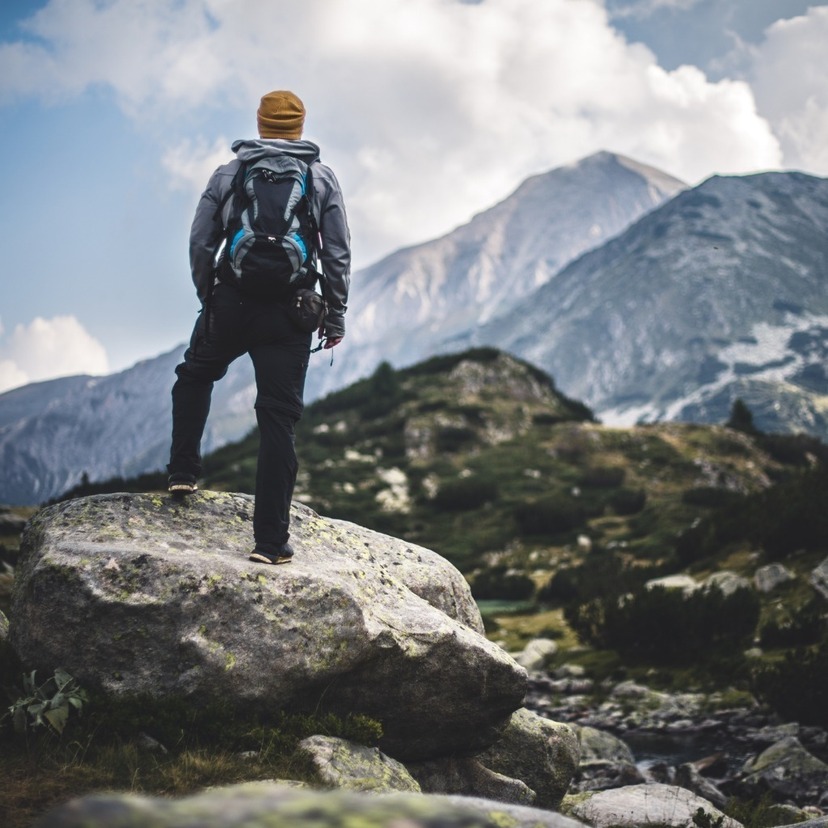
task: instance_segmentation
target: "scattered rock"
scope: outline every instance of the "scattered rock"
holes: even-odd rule
[[[7,640],[9,631],[9,623],[8,619],[4,613],[0,609],[0,643],[3,643]]]
[[[572,787],[575,791],[592,791],[627,786],[642,782],[644,778],[636,766],[634,755],[628,746],[619,738],[609,733],[590,727],[576,727],[581,753],[580,763]]]
[[[628,681],[616,685],[606,684],[604,701],[579,695],[558,695],[566,680],[532,674],[530,678],[526,706],[558,721],[566,722],[581,734],[582,760],[570,790],[577,791],[606,789],[640,781],[634,778],[625,783],[624,766],[631,754],[624,747],[616,754],[599,750],[592,751],[588,744],[589,728],[634,742],[637,771],[643,774],[645,781],[676,785],[677,768],[668,756],[683,754],[697,744],[701,757],[692,763],[697,771],[713,782],[723,794],[753,796],[757,789],[740,788],[739,781],[746,774],[741,770],[748,756],[757,754],[784,738],[798,736],[803,749],[821,759],[828,755],[828,730],[819,727],[799,725],[795,722],[783,723],[746,693],[719,692],[708,695],[693,693],[658,693],[643,685]],[[828,789],[821,791],[812,786],[794,799],[802,807],[828,806]],[[613,772],[612,760],[603,766],[589,760],[595,754],[619,761],[618,772]],[[773,794],[778,799],[790,798],[780,794]],[[716,798],[712,791],[707,792],[715,803]]]
[[[557,651],[558,647],[556,642],[550,639],[542,638],[531,640],[527,645],[523,651],[514,656],[516,662],[530,672],[539,672],[543,670]]]
[[[523,782],[495,772],[485,767],[477,759],[466,757],[448,757],[440,759],[408,765],[408,769],[419,784],[424,793],[456,794],[521,805],[533,805],[537,794]]]
[[[323,792],[299,789],[283,783],[257,782],[210,790],[184,799],[154,798],[125,794],[104,794],[77,799],[51,812],[37,822],[35,828],[107,828],[116,825],[120,828],[178,828],[197,825],[201,828],[318,828],[325,825],[358,825],[362,828],[387,828],[394,825],[407,828],[540,828],[585,828],[581,823],[556,813],[473,798],[424,795],[413,793],[367,794],[348,791]]]
[[[0,535],[11,535],[18,534],[22,532],[27,522],[27,517],[14,510],[14,508],[9,506],[0,505]]]
[[[384,792],[397,791],[420,792],[420,786],[402,764],[381,753],[378,749],[356,744],[340,738],[317,735],[305,739],[298,745],[298,753],[310,761],[317,779],[323,787],[366,792]]]
[[[771,563],[756,570],[754,577],[754,584],[757,591],[767,594],[771,592],[784,583],[794,579],[794,575],[783,564],[777,563]]]
[[[528,785],[536,794],[535,804],[540,808],[557,809],[578,766],[580,752],[577,738],[572,729],[567,725],[551,721],[525,709],[521,709],[513,713],[508,725],[497,742],[477,757],[485,766],[508,777],[519,779]]]
[[[810,582],[815,589],[828,601],[828,557],[813,570],[810,576]]]
[[[748,761],[743,768],[743,775],[739,781],[739,787],[746,792],[755,795],[767,790],[796,802],[817,802],[819,798],[828,788],[828,766],[805,749],[797,737],[789,736],[778,741],[754,759]]]
[[[83,685],[110,695],[137,694],[190,699],[193,703],[231,699],[245,712],[317,708],[339,713],[364,713],[383,722],[382,751],[401,760],[480,751],[495,741],[525,696],[527,674],[498,646],[485,638],[480,616],[464,577],[436,553],[345,522],[325,519],[295,503],[291,514],[295,560],[286,566],[263,566],[249,562],[253,498],[245,495],[205,492],[184,500],[145,494],[100,495],[57,504],[38,513],[24,534],[13,599],[9,640],[29,669],[51,670],[61,664]]]
[[[136,745],[142,749],[151,752],[158,752],[165,756],[168,752],[167,748],[160,742],[153,737],[146,733],[140,732],[135,739]]]
[[[587,767],[605,764],[634,764],[635,760],[632,752],[625,742],[612,734],[590,727],[578,727],[577,731],[581,752],[580,767]]]
[[[746,578],[728,570],[724,570],[711,574],[704,582],[704,588],[717,588],[726,596],[730,596],[738,590],[751,588],[751,582]]]
[[[705,799],[721,809],[725,807],[728,797],[712,782],[704,777],[692,763],[685,763],[678,767],[675,774],[675,783]]]
[[[753,729],[750,734],[753,741],[763,743],[770,745],[792,737],[798,738],[800,733],[800,725],[796,722],[781,724],[769,725],[759,728]]]
[[[579,664],[575,664],[565,663],[557,668],[554,673],[554,677],[557,679],[576,678],[576,679],[586,677],[586,670],[584,666]]]
[[[812,819],[811,815],[805,810],[793,805],[783,804],[776,804],[769,807],[766,812],[766,821],[776,826],[790,825],[793,824],[801,825],[811,823],[818,823],[822,820],[822,824],[828,828],[828,816],[821,819]]]
[[[793,823],[787,823],[783,826],[779,828],[828,828],[828,816],[821,817]]]
[[[595,828],[625,827],[634,828],[644,825],[670,826],[674,828],[695,828],[694,816],[700,807],[715,823],[722,818],[721,828],[741,828],[741,824],[726,816],[708,801],[681,787],[653,783],[636,785],[593,793],[589,792],[567,797],[563,805],[564,812],[587,822]]]
[[[642,702],[648,707],[660,706],[668,698],[667,694],[652,690],[651,688],[638,684],[631,680],[620,682],[615,686],[611,693],[611,697],[617,699],[633,699],[638,702]]]
[[[657,588],[681,590],[683,593],[688,594],[698,589],[701,585],[695,579],[688,575],[678,574],[650,580],[645,585],[647,589]]]

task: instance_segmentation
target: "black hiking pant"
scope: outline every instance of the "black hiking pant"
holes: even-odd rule
[[[232,286],[217,284],[211,302],[209,328],[205,311],[199,315],[184,360],[176,369],[177,379],[172,389],[173,419],[171,455],[167,471],[200,476],[202,471],[200,445],[210,407],[213,384],[225,375],[231,362],[244,353],[249,353],[254,366],[257,391],[255,406],[260,435],[254,508],[254,539],[259,550],[275,553],[289,538],[289,512],[298,466],[294,443],[294,426],[303,411],[303,394],[312,334],[300,332],[289,320],[286,303],[267,302],[244,295]]]

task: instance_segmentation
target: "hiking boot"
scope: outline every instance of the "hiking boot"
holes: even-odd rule
[[[196,492],[198,488],[195,476],[184,473],[172,473],[168,479],[168,490],[170,493],[184,495]]]
[[[249,555],[249,560],[256,562],[275,565],[289,563],[293,557],[293,549],[287,542],[280,547],[272,551],[267,551],[257,548]]]

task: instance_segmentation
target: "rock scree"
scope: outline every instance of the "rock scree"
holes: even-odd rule
[[[437,553],[343,521],[326,519],[300,504],[292,507],[293,562],[276,567],[251,563],[253,497],[245,495],[201,492],[184,500],[149,494],[99,495],[56,504],[37,513],[24,531],[13,596],[9,640],[25,666],[48,671],[62,665],[84,686],[115,696],[147,694],[157,698],[185,698],[197,703],[231,700],[243,711],[322,709],[339,713],[362,713],[381,720],[384,730],[381,748],[400,759],[422,759],[455,753],[474,753],[493,744],[521,704],[527,688],[527,673],[499,647],[484,637],[481,617],[463,575]]]

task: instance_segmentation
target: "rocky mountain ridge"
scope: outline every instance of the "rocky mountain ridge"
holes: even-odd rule
[[[606,244],[573,262],[512,312],[480,328],[467,339],[471,343],[493,341],[550,372],[565,392],[585,401],[607,422],[673,420],[722,421],[736,396],[747,400],[765,430],[800,431],[828,435],[828,381],[824,369],[828,346],[828,181],[797,173],[768,173],[741,177],[715,177],[678,196]]]
[[[527,179],[511,196],[439,239],[399,251],[354,276],[355,289],[349,312],[349,366],[344,377],[338,377],[336,387],[371,372],[381,358],[401,367],[446,350],[453,338],[500,316],[554,278],[560,269],[586,251],[599,247],[687,186],[661,171],[616,154],[601,152],[577,162]],[[334,386],[326,384],[320,390],[331,390]]]

